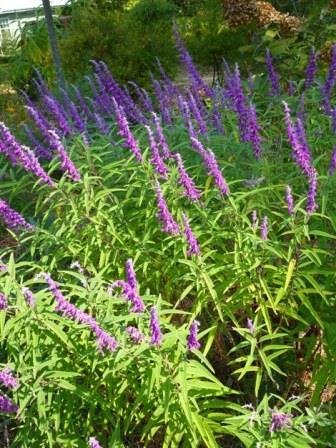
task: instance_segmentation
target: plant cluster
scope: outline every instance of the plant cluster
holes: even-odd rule
[[[238,66],[223,65],[224,86],[211,87],[204,82],[175,27],[176,46],[190,81],[185,89],[176,86],[159,63],[160,79],[151,78],[154,95],[132,82],[127,88],[119,86],[105,63],[93,61],[94,74],[87,77],[85,93],[76,84],[58,98],[49,89],[40,75],[35,81],[40,101],[24,97],[30,122],[25,128],[29,147],[22,143],[5,124],[0,124],[0,149],[2,161],[0,192],[0,219],[2,223],[0,290],[0,404],[2,445],[15,447],[226,447],[294,447],[333,446],[335,442],[335,370],[336,340],[334,336],[336,276],[335,269],[336,209],[334,200],[336,161],[335,141],[336,117],[333,92],[336,81],[336,45],[326,79],[316,79],[317,57],[312,49],[303,80],[291,84],[282,79],[269,50],[266,55],[265,76],[252,76],[242,81]]]

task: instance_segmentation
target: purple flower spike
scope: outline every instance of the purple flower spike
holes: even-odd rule
[[[253,322],[249,317],[247,320],[247,327],[251,335],[254,335],[255,331],[255,327]]]
[[[328,99],[330,98],[331,93],[336,81],[336,45],[335,43],[332,47],[331,53],[331,60],[326,80],[324,85],[322,89],[323,96]]]
[[[52,279],[50,275],[46,273],[42,273],[37,278],[43,277],[47,283],[48,287],[56,301],[55,311],[60,312],[65,317],[84,325],[88,325],[91,330],[95,335],[97,344],[100,352],[102,353],[105,348],[112,352],[116,350],[118,346],[118,343],[115,338],[106,333],[99,325],[93,317],[77,308],[65,299],[56,282]]]
[[[38,129],[47,142],[49,142],[49,135],[48,130],[53,128],[53,127],[33,104],[30,104],[25,106],[25,108]]]
[[[250,112],[249,108],[247,104],[247,100],[242,86],[240,72],[238,64],[236,64],[233,76],[229,80],[227,88],[227,95],[230,100],[232,108],[237,115],[238,119],[239,130],[240,140],[243,142],[248,142],[250,139]]]
[[[293,81],[291,79],[288,83],[288,92],[290,96],[294,96],[295,94],[295,86]]]
[[[180,234],[180,230],[178,225],[173,218],[169,210],[166,202],[162,194],[161,188],[159,183],[157,181],[156,185],[156,189],[157,203],[158,211],[157,215],[162,224],[163,224],[162,231],[174,235]]]
[[[311,48],[310,53],[308,64],[306,70],[306,75],[305,79],[304,90],[306,90],[310,88],[313,84],[315,79],[317,66],[316,54],[314,48]]]
[[[142,342],[144,339],[145,335],[136,328],[137,327],[130,326],[126,328],[126,331],[133,342],[134,343],[138,344]]]
[[[191,325],[190,330],[187,341],[187,347],[189,351],[193,350],[194,349],[199,350],[201,346],[201,345],[197,338],[198,331],[200,324],[200,322],[196,320],[194,320]]]
[[[0,293],[0,311],[3,310],[5,310],[8,306],[7,300],[6,296],[2,293]]]
[[[160,119],[155,112],[152,112],[153,119],[156,127],[156,130],[159,141],[159,144],[161,148],[164,158],[166,159],[171,157],[171,153],[168,146],[166,139],[164,135],[160,120]]]
[[[258,123],[257,119],[256,108],[251,104],[249,109],[250,115],[250,120],[249,139],[253,148],[255,157],[258,161],[260,159],[262,150],[261,145],[261,141],[260,132],[261,128]]]
[[[194,65],[191,57],[183,43],[180,35],[175,24],[173,30],[175,36],[176,42],[176,46],[178,50],[181,62],[187,70],[188,76],[193,87],[197,90],[204,91],[208,97],[212,97],[212,91],[208,85],[204,82],[199,73]]]
[[[94,119],[100,132],[104,135],[108,135],[110,131],[110,128],[108,124],[104,118],[98,113],[95,112],[93,115],[94,115]]]
[[[54,97],[46,95],[44,95],[43,98],[43,103],[44,101],[46,107],[51,113],[55,119],[58,127],[62,132],[62,134],[66,136],[71,134],[71,128],[67,120],[67,118],[62,106],[60,105]]]
[[[33,173],[38,177],[45,183],[52,187],[56,185],[55,184],[48,174],[46,173],[40,164],[37,158],[32,150],[25,146],[22,146],[22,148],[25,152],[25,163],[23,167],[24,167],[26,171],[29,171]]]
[[[102,448],[101,446],[95,437],[90,437],[89,440],[89,448]]]
[[[29,307],[33,308],[35,305],[35,298],[31,290],[27,287],[23,287],[22,290],[23,295],[25,300]]]
[[[2,395],[0,395],[0,412],[6,413],[10,413],[14,414],[17,413],[18,409],[19,409],[17,405],[16,405],[8,398]]]
[[[7,126],[2,122],[0,122],[0,151],[10,160],[13,165],[21,165],[25,166],[26,159],[25,154],[21,146],[16,139],[11,133]]]
[[[198,105],[194,96],[190,91],[188,97],[189,101],[188,102],[189,108],[193,115],[198,126],[200,134],[207,135],[207,129],[206,124],[199,109]]]
[[[19,387],[19,383],[17,379],[12,373],[12,369],[10,367],[6,367],[1,371],[0,372],[0,383],[1,383],[6,387],[10,389],[15,389]]]
[[[132,259],[128,259],[126,262],[125,266],[126,270],[126,275],[127,281],[131,288],[136,289],[138,288],[136,276],[134,269],[133,263]]]
[[[220,191],[224,196],[228,196],[230,192],[229,188],[220,170],[214,154],[211,150],[208,150],[207,152],[203,154],[204,162],[208,169],[208,174],[213,176],[215,184],[216,184]]]
[[[296,127],[294,127],[292,121],[289,108],[287,103],[283,102],[285,111],[285,120],[287,129],[287,133],[291,146],[293,150],[293,156],[297,164],[304,174],[309,176],[311,169],[311,157],[308,146],[306,142],[303,125],[300,119],[298,119]]]
[[[162,337],[159,320],[156,307],[153,306],[150,311],[150,322],[151,340],[151,344],[154,345],[159,346],[161,343]]]
[[[206,150],[202,144],[199,140],[195,138],[191,138],[192,145],[195,150],[202,156],[204,164],[208,171],[208,175],[213,176],[215,183],[223,195],[229,195],[230,191],[228,186],[218,166],[214,153],[210,150]]]
[[[307,213],[310,214],[314,212],[318,207],[317,202],[316,204],[317,186],[317,173],[316,169],[312,167],[310,171],[308,176],[309,180],[309,187],[307,197]]]
[[[61,170],[68,173],[71,179],[75,182],[81,179],[80,175],[77,169],[68,155],[62,143],[60,138],[56,132],[52,130],[48,130],[51,137],[53,149],[57,152],[61,162]]]
[[[292,416],[286,414],[282,412],[274,411],[273,409],[272,414],[271,423],[269,428],[269,432],[274,432],[279,431],[283,429],[289,429],[292,425]]]
[[[253,210],[252,213],[252,229],[255,230],[257,229],[258,223],[258,219],[256,210]]]
[[[268,219],[266,215],[263,218],[261,226],[261,237],[264,241],[268,239]]]
[[[96,335],[98,347],[101,354],[103,354],[104,350],[105,349],[106,349],[113,353],[117,349],[118,345],[118,343],[115,338],[111,336],[100,327],[97,324],[92,326],[92,328]]]
[[[151,129],[149,126],[145,125],[145,127],[147,131],[152,155],[151,162],[155,169],[156,173],[163,177],[165,179],[169,178],[168,177],[168,170],[163,161],[160,154],[157,143],[156,142]]]
[[[190,227],[188,217],[183,213],[184,232],[189,247],[187,253],[188,256],[196,255],[200,255],[200,250],[198,242]]]
[[[136,276],[134,269],[132,259],[127,260],[125,265],[126,275],[127,281],[119,280],[115,281],[112,285],[109,286],[108,290],[108,294],[112,294],[113,290],[116,288],[121,288],[123,293],[127,300],[133,304],[131,311],[135,313],[141,313],[145,310],[145,306],[143,302],[138,293],[138,286]]]
[[[8,228],[15,230],[19,228],[23,228],[27,230],[32,230],[34,226],[32,226],[26,222],[24,218],[17,212],[9,207],[9,206],[5,201],[0,199],[0,219],[2,219],[5,223]]]
[[[199,201],[199,200],[201,196],[201,192],[197,189],[193,180],[188,174],[184,166],[181,155],[177,152],[174,157],[177,162],[179,176],[179,180],[178,180],[180,184],[184,189],[184,191],[183,195],[188,197],[191,201],[195,202]]]
[[[268,74],[269,80],[271,84],[271,89],[270,93],[272,96],[276,96],[280,94],[280,91],[279,76],[275,70],[273,64],[272,57],[270,52],[268,48],[266,51],[266,63],[268,71]]]
[[[290,186],[288,184],[286,187],[286,201],[287,205],[288,213],[290,216],[293,216],[294,212],[294,202],[292,194],[292,190]]]
[[[141,152],[137,142],[129,127],[128,122],[126,116],[122,107],[118,105],[117,101],[113,97],[113,102],[114,106],[116,119],[119,127],[119,135],[123,137],[126,141],[124,145],[132,151],[138,161],[141,162],[142,158]]]
[[[329,167],[329,172],[328,170],[329,176],[332,176],[334,173],[336,169],[336,145],[333,149],[333,150]]]

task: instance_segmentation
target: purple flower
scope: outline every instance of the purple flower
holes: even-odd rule
[[[46,183],[50,186],[55,186],[55,184],[48,174],[43,169],[33,151],[27,147],[23,146],[22,147],[22,148],[25,152],[25,163],[23,166],[28,173],[29,171],[33,173],[38,177],[45,183]]]
[[[237,63],[235,67],[234,75],[230,77],[227,87],[227,95],[231,102],[233,110],[236,112],[238,118],[239,132],[241,141],[245,142],[249,141],[250,123],[250,111],[247,105],[247,99],[245,96],[241,82],[240,72]]]
[[[8,306],[8,304],[6,296],[2,293],[0,291],[0,311],[3,310],[5,310]]]
[[[115,281],[112,285],[110,285],[108,289],[108,293],[111,294],[115,288],[121,288],[123,293],[127,300],[133,304],[131,311],[135,313],[142,313],[145,308],[144,304],[138,293],[138,286],[136,276],[134,269],[132,260],[128,259],[125,265],[126,275],[127,281],[119,280]]]
[[[280,91],[279,76],[275,70],[273,64],[272,57],[270,52],[268,48],[266,51],[266,63],[268,71],[268,74],[269,80],[271,84],[271,89],[270,94],[274,96],[280,95]]]
[[[221,134],[225,134],[225,131],[222,122],[222,118],[221,113],[218,107],[218,103],[214,100],[212,109],[211,114],[212,123],[217,132]]]
[[[253,210],[252,213],[252,229],[255,230],[257,229],[258,223],[258,219],[256,210]]]
[[[316,202],[317,188],[317,173],[316,168],[312,167],[308,175],[309,185],[309,187],[307,195],[307,213],[310,214],[314,212],[317,208],[318,206]]]
[[[196,350],[200,349],[201,345],[197,338],[198,331],[200,324],[200,322],[196,320],[194,320],[191,325],[189,334],[187,340],[187,347],[190,352],[192,349],[196,349]]]
[[[209,86],[205,83],[194,65],[191,57],[183,43],[180,35],[175,24],[173,29],[176,41],[176,44],[182,64],[184,65],[187,70],[188,76],[193,87],[197,90],[203,90],[208,97],[212,97],[212,92]]]
[[[31,290],[27,287],[23,287],[22,289],[22,293],[26,302],[27,303],[30,308],[31,306],[31,308],[35,306],[35,298]]]
[[[8,270],[8,266],[7,265],[0,262],[0,271],[6,271]]]
[[[139,288],[138,287],[136,276],[134,269],[133,263],[132,259],[128,259],[126,262],[125,266],[126,270],[126,275],[127,281],[131,288],[135,289]]]
[[[162,338],[162,334],[161,333],[159,320],[156,307],[153,306],[150,311],[150,322],[151,340],[151,344],[159,346],[161,342]]]
[[[168,170],[164,163],[162,159],[159,151],[158,146],[154,138],[153,133],[150,127],[146,125],[145,126],[145,127],[147,131],[150,144],[150,146],[152,154],[151,162],[156,172],[157,173],[165,179],[167,179],[168,175]]]
[[[255,329],[254,323],[253,322],[249,317],[247,320],[247,327],[251,335],[254,335]]]
[[[18,409],[19,409],[17,405],[16,405],[8,398],[2,395],[0,395],[0,412],[7,413],[17,413]]]
[[[43,169],[40,164],[34,153],[30,149],[23,145],[19,144],[15,138],[4,124],[5,123],[0,123],[0,152],[3,152],[9,159],[13,165],[19,165],[23,167],[26,172],[31,172],[40,178],[44,182],[52,186],[54,185],[53,181]]]
[[[294,96],[295,94],[295,85],[293,81],[291,79],[288,83],[288,92],[290,96]]]
[[[25,133],[29,139],[34,151],[38,157],[43,159],[50,160],[52,159],[52,155],[49,149],[45,148],[38,140],[35,136],[31,129],[30,129],[28,125],[25,124],[23,125]],[[48,133],[48,137],[49,139],[49,135]]]
[[[189,107],[187,103],[182,96],[183,95],[178,95],[177,99],[177,103],[180,114],[183,119],[184,123],[188,130],[190,137],[196,137],[196,136],[195,132],[190,132],[191,130],[193,131],[192,123],[191,122],[190,111]]]
[[[10,389],[15,389],[19,387],[19,383],[17,379],[12,373],[12,369],[10,367],[6,367],[1,371],[0,372],[0,383],[1,383],[6,387]]]
[[[6,125],[2,122],[0,122],[0,150],[5,156],[9,158],[9,159],[13,165],[24,165],[25,161],[25,154],[21,146],[14,137],[11,133]]]
[[[261,232],[261,237],[264,241],[268,239],[268,219],[266,215],[263,218],[262,223],[260,228]]]
[[[215,183],[223,195],[229,195],[230,191],[228,186],[218,166],[214,153],[210,150],[206,150],[203,146],[200,141],[194,138],[191,138],[192,143],[193,147],[197,150],[202,157],[205,165],[208,170],[208,175],[213,176]]]
[[[329,170],[328,172],[330,176],[333,175],[336,169],[336,145],[333,149],[333,150],[330,163]]]
[[[283,102],[285,110],[285,119],[287,130],[287,134],[291,145],[293,150],[293,156],[297,164],[303,172],[304,174],[309,175],[311,168],[311,156],[307,145],[306,144],[303,125],[300,119],[298,119],[296,128],[293,126],[290,113],[290,110],[287,103]]]
[[[119,135],[123,137],[126,141],[124,145],[132,151],[138,161],[141,162],[142,158],[141,152],[137,142],[129,127],[128,122],[123,109],[121,106],[120,107],[114,98],[113,99],[116,119],[119,127]]]
[[[178,225],[173,218],[169,210],[166,202],[163,196],[161,191],[160,184],[156,181],[156,189],[157,203],[158,211],[157,215],[162,224],[163,224],[162,231],[174,235],[180,234],[180,230]]]
[[[88,325],[93,333],[95,334],[97,343],[101,354],[106,347],[110,352],[114,352],[118,348],[118,343],[115,338],[106,333],[99,325],[94,318],[77,308],[65,299],[56,282],[52,279],[50,275],[46,273],[42,273],[38,277],[43,277],[47,283],[50,290],[56,301],[55,311],[60,312],[65,317],[80,323],[84,325]]]
[[[99,113],[95,112],[93,115],[99,131],[104,135],[108,135],[110,131],[110,128],[107,122],[106,121]]]
[[[184,188],[184,192],[183,195],[188,197],[191,201],[199,201],[199,200],[201,196],[201,192],[197,189],[193,180],[188,174],[184,166],[181,155],[177,152],[174,156],[174,157],[177,162],[179,177],[179,181],[180,185]]]
[[[174,84],[167,74],[158,58],[156,58],[159,70],[161,76],[168,94],[171,98],[176,97],[179,93],[179,88],[176,86]]]
[[[29,224],[28,224],[22,216],[17,212],[9,207],[9,206],[5,201],[0,199],[0,219],[1,219],[5,222],[6,226],[10,228],[15,230],[21,227],[27,230],[31,230],[34,228]]]
[[[269,428],[269,432],[274,432],[279,431],[283,429],[289,429],[292,425],[292,416],[284,413],[273,410],[272,413],[271,423]]]
[[[198,105],[194,96],[190,91],[188,97],[188,102],[189,108],[193,115],[198,126],[200,134],[207,135],[207,129],[206,124],[199,109]]]
[[[139,99],[143,107],[146,111],[147,112],[152,113],[153,111],[153,105],[148,93],[145,89],[141,89],[135,82],[131,81],[129,81],[129,85],[130,83],[134,88]]]
[[[153,89],[159,106],[160,114],[162,118],[162,121],[167,124],[170,125],[172,124],[172,120],[170,114],[169,107],[170,109],[170,98],[169,100],[166,93],[162,88],[160,82],[155,79],[154,78],[152,74],[151,74]]]
[[[336,45],[335,43],[332,47],[331,54],[331,60],[326,80],[324,85],[322,89],[323,96],[328,99],[330,98],[330,95],[335,84],[336,80]]]
[[[198,242],[190,227],[189,222],[187,217],[183,212],[184,233],[188,244],[188,248],[187,255],[190,256],[195,255],[199,255],[200,253],[200,249],[198,243]]]
[[[307,65],[305,75],[306,73],[305,79],[304,90],[306,90],[310,88],[313,84],[315,79],[317,66],[316,55],[314,48],[312,47],[310,51],[310,53],[309,60]]]
[[[90,437],[89,440],[89,448],[102,448],[101,446],[95,437]]]
[[[68,122],[65,111],[64,112],[63,106],[59,103],[57,101],[54,97],[46,95],[45,94],[42,98],[45,105],[48,110],[50,111],[54,118],[59,129],[61,130],[62,134],[66,136],[71,134],[71,128]]]
[[[54,127],[49,123],[38,109],[33,104],[26,105],[25,107],[29,115],[34,122],[36,126],[46,141],[48,142],[50,141],[50,137],[48,131]]]
[[[261,141],[260,132],[261,128],[258,123],[257,119],[256,108],[251,103],[249,110],[250,113],[249,118],[250,123],[249,134],[249,140],[251,143],[252,147],[254,151],[255,158],[258,160],[260,159],[262,150],[261,145]]]
[[[88,107],[84,98],[81,92],[77,86],[73,85],[72,86],[73,88],[79,105],[82,113],[84,113],[84,114],[88,119],[93,120],[93,115],[89,108]]]
[[[52,130],[48,130],[52,140],[52,147],[57,153],[60,159],[61,163],[61,170],[68,173],[71,179],[75,182],[81,179],[80,175],[77,169],[68,155],[62,143],[60,138],[56,132]]]
[[[137,344],[142,342],[144,339],[145,335],[136,328],[137,327],[130,326],[126,328],[126,331],[133,342]]]
[[[171,154],[165,137],[163,131],[161,124],[160,119],[155,112],[152,112],[153,119],[155,124],[156,128],[157,135],[159,139],[159,144],[162,150],[164,158],[166,159],[171,157]]]
[[[291,216],[293,216],[294,212],[294,202],[292,194],[292,190],[290,186],[288,184],[286,187],[286,201],[288,210],[288,214]]]

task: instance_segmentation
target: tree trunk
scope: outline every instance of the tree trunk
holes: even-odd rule
[[[57,40],[55,28],[53,20],[52,13],[51,5],[49,0],[42,0],[43,4],[44,12],[47,25],[50,44],[52,54],[55,66],[57,82],[59,89],[65,90],[65,79],[63,73],[60,56]]]

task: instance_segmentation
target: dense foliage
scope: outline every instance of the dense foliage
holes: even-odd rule
[[[24,98],[31,123],[25,129],[31,150],[19,142],[5,124],[0,124],[1,180],[0,216],[2,223],[0,294],[0,383],[1,436],[3,445],[23,448],[35,446],[56,447],[162,447],[290,447],[333,446],[335,442],[335,370],[336,340],[334,335],[336,279],[335,266],[336,212],[334,197],[336,184],[335,117],[333,90],[336,79],[336,45],[326,79],[316,79],[316,54],[312,49],[304,79],[289,83],[280,76],[269,51],[266,56],[265,76],[252,76],[242,82],[238,66],[225,65],[223,86],[209,87],[201,78],[175,28],[178,51],[190,78],[190,86],[180,90],[160,66],[161,80],[152,79],[154,96],[132,83],[130,92],[117,84],[104,63],[94,62],[94,76],[88,77],[84,96],[76,85],[56,99],[40,76],[36,81],[39,103]]]

